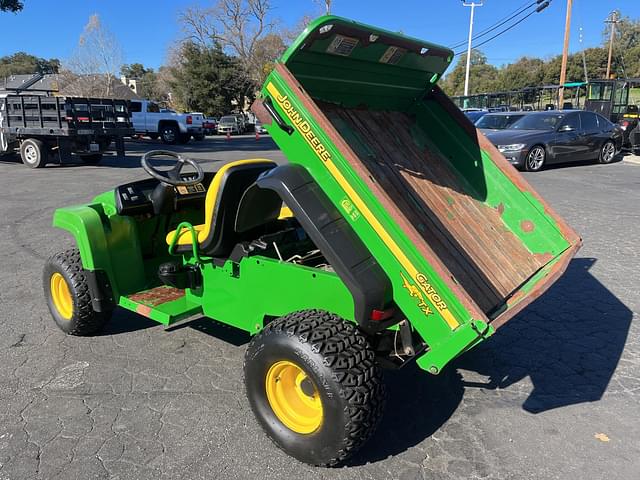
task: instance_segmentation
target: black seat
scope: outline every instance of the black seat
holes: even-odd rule
[[[215,176],[208,190],[205,205],[205,213],[204,224],[195,226],[197,236],[199,253],[211,257],[227,257],[238,240],[238,234],[235,228],[235,223],[240,201],[247,189],[252,185],[261,174],[276,167],[275,161],[262,160],[244,160],[233,162],[222,167]],[[189,229],[183,228],[181,232],[172,231],[167,236],[167,243],[171,244],[175,235],[178,235],[175,251],[179,253],[184,253],[192,251],[192,237]]]

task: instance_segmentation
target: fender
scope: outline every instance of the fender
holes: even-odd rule
[[[96,277],[95,285],[109,285],[108,292],[92,292],[92,299],[111,299],[116,303],[121,295],[126,295],[136,290],[136,286],[144,283],[144,271],[142,255],[135,221],[128,217],[118,216],[112,206],[101,203],[93,203],[88,205],[67,207],[56,210],[54,214],[53,226],[70,232],[73,236],[80,252],[83,268]]]
[[[386,327],[380,322],[372,321],[370,317],[373,309],[383,309],[392,297],[392,286],[387,276],[343,216],[317,184],[305,168],[299,165],[287,164],[275,168],[260,176],[256,182],[258,187],[275,191],[291,210],[305,231],[320,250],[349,290],[353,297],[355,319],[362,329],[372,333]]]

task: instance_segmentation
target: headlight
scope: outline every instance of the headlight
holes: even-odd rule
[[[519,151],[525,148],[527,144],[512,144],[508,145],[498,145],[497,147],[500,152],[512,152]]]

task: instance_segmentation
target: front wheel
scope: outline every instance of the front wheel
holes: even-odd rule
[[[56,324],[61,330],[70,335],[86,336],[96,333],[107,323],[111,316],[111,312],[97,312],[93,309],[88,281],[88,276],[82,265],[80,254],[77,249],[71,249],[54,255],[47,260],[43,274],[43,285],[47,304]]]
[[[375,431],[383,412],[385,393],[381,372],[375,361],[375,355],[364,335],[352,324],[335,315],[320,310],[308,310],[293,313],[280,318],[267,325],[251,342],[246,352],[244,366],[246,392],[254,414],[269,437],[285,452],[303,462],[315,465],[334,466],[344,461],[354,454]]]
[[[603,145],[600,150],[599,161],[600,163],[605,164],[611,163],[614,159],[616,154],[616,150],[614,142],[608,139]]]
[[[525,163],[525,167],[527,171],[540,171],[544,167],[546,160],[546,152],[543,146],[537,145],[532,148],[529,152],[526,157]]]

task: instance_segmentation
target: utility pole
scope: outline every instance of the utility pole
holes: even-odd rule
[[[604,22],[611,25],[609,48],[606,78],[610,79],[612,59],[613,48],[615,33],[616,26],[619,21],[617,18],[617,13],[618,12],[614,11],[610,13],[610,18]]]
[[[588,75],[587,65],[586,60],[586,53],[583,47],[583,40],[582,27],[580,27],[580,37],[579,39],[582,52],[583,65],[584,73],[584,80],[587,84],[589,82]]]
[[[558,95],[558,109],[562,110],[564,103],[564,85],[566,82],[566,71],[567,65],[570,34],[571,16],[573,0],[567,0],[567,9],[565,27],[564,42],[560,78],[560,83]]]
[[[472,39],[473,33],[473,29],[474,13],[475,7],[480,7],[484,4],[481,0],[479,3],[471,2],[466,2],[463,0],[463,6],[471,7],[470,21],[469,26],[468,46],[467,50],[466,67],[465,79],[464,94],[466,97],[469,93],[469,82],[471,61]]]

